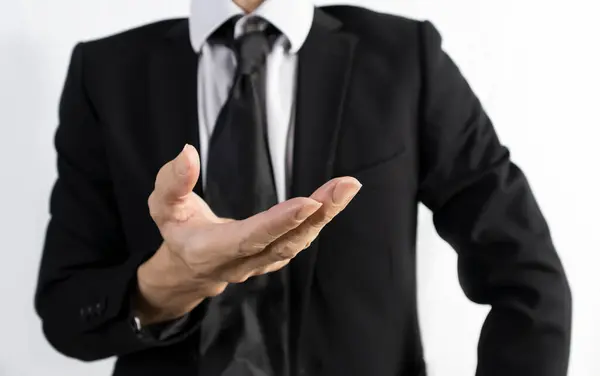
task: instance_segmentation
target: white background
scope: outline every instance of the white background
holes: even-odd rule
[[[600,161],[600,99],[598,93],[600,86],[600,24],[593,0],[552,1],[410,0],[356,0],[351,3],[408,16],[431,19],[444,36],[446,50],[454,57],[494,120],[501,139],[511,149],[514,160],[524,169],[553,232],[554,240],[567,270],[574,294],[574,323],[570,376],[600,376],[600,272],[599,263]],[[57,123],[57,106],[71,49],[77,41],[96,38],[154,20],[188,14],[189,0],[115,0],[90,1],[69,0],[0,0],[0,347],[0,376],[43,376],[110,375],[112,360],[87,364],[65,358],[52,350],[42,337],[39,321],[33,311],[33,293],[43,236],[47,220],[48,195],[55,176],[54,152],[51,140]],[[423,209],[420,220],[419,240],[419,288],[420,308],[427,362],[432,376],[454,376],[473,375],[476,363],[476,346],[479,330],[488,308],[474,305],[464,297],[457,282],[455,253],[437,237],[428,212]]]

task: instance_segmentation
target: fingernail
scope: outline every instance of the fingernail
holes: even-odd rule
[[[315,202],[307,204],[302,207],[297,211],[296,215],[296,219],[299,221],[303,221],[305,220],[317,211],[322,205],[323,204],[319,202]]]
[[[335,186],[332,199],[334,204],[338,205],[340,204],[344,204],[351,200],[358,192],[361,189],[362,185],[358,180],[354,179],[350,180],[345,180],[340,182]]]
[[[186,175],[190,167],[189,163],[185,157],[183,157],[185,151],[189,144],[185,144],[182,150],[176,159],[175,163],[176,165],[176,172],[180,175]]]

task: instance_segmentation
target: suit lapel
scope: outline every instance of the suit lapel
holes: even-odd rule
[[[313,25],[306,41],[299,53],[296,121],[295,126],[292,183],[291,196],[309,196],[317,188],[333,177],[333,167],[345,96],[349,82],[356,38],[340,31],[341,22],[316,7]],[[291,263],[293,291],[301,296],[294,295],[292,301],[292,315],[301,314],[294,326],[300,327],[307,311],[319,243],[318,238],[308,249],[300,253]]]
[[[199,151],[199,135],[197,89],[198,56],[192,48],[189,40],[188,21],[183,20],[176,23],[169,31],[164,39],[160,41],[151,53],[149,69],[149,107],[154,146],[158,157],[158,167],[177,156],[186,143],[195,146]],[[196,193],[201,194],[201,178],[195,189]]]

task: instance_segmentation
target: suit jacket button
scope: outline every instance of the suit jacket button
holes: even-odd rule
[[[91,306],[87,306],[80,309],[80,315],[83,320],[86,321],[90,320],[91,317],[93,313],[93,310]]]

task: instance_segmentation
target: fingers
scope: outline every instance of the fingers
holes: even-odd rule
[[[340,177],[332,180],[324,185],[310,196],[317,201],[322,203],[322,207],[309,218],[299,226],[274,242],[268,248],[266,257],[270,257],[271,260],[278,261],[294,257],[301,251],[307,248],[316,238],[324,227],[334,219],[339,213],[343,211],[360,190],[362,186],[357,179],[350,177]]]
[[[341,177],[333,179],[315,191],[310,197],[311,198],[323,204],[322,209],[314,215],[310,217],[299,231],[308,230],[312,227],[319,231],[345,208],[360,190],[362,185],[358,180],[352,177]]]
[[[198,180],[200,171],[200,164],[198,152],[193,146],[187,144],[176,158],[163,166],[157,175],[155,186],[155,190],[160,198],[167,203],[171,203],[191,193]]]
[[[358,192],[362,186],[355,178],[347,177],[333,179],[324,185],[312,194],[311,198],[322,203],[322,207],[299,225],[279,237],[271,243],[261,252],[253,256],[239,260],[236,266],[239,270],[236,275],[257,275],[276,270],[282,267],[300,252],[308,247],[326,225],[345,208]]]
[[[318,210],[323,204],[310,198],[297,197],[274,206],[268,210],[255,215],[245,220],[239,221],[235,223],[238,228],[239,243],[238,254],[234,257],[248,257],[263,251],[265,247],[283,235],[297,227]]]
[[[171,206],[178,203],[190,193],[191,193],[198,180],[200,171],[200,162],[198,152],[193,146],[186,144],[178,156],[173,160],[165,164],[158,172],[155,182],[155,188],[148,200],[149,209],[153,219],[162,218],[164,213]]]
[[[295,257],[301,251],[307,248],[325,226],[336,216],[345,209],[348,204],[358,192],[362,186],[355,178],[349,177],[340,177],[332,180],[315,191],[311,196],[314,200],[322,203],[322,207],[299,226],[284,235],[269,245],[263,254],[256,257],[273,262],[277,262]]]

